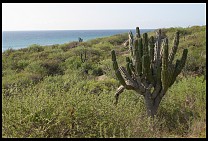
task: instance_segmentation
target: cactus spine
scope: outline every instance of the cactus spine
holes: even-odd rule
[[[179,32],[176,32],[172,48],[169,54],[169,46],[167,38],[162,39],[161,30],[156,33],[156,39],[152,35],[149,39],[147,33],[144,33],[142,37],[140,34],[139,27],[136,28],[136,33],[135,38],[130,30],[129,35],[129,50],[131,58],[127,57],[126,60],[127,64],[126,69],[122,66],[118,67],[118,66],[114,49],[111,53],[112,53],[113,68],[118,79],[121,85],[118,89],[115,96],[116,98],[116,103],[118,102],[118,98],[120,94],[124,91],[124,89],[130,90],[134,90],[138,93],[144,96],[148,116],[154,116],[156,113],[159,106],[160,101],[167,91],[170,86],[175,82],[176,78],[180,73],[185,65],[186,60],[188,52],[188,50],[184,49],[181,59],[176,61],[176,64],[172,64],[179,44]],[[152,90],[150,89],[155,88]]]

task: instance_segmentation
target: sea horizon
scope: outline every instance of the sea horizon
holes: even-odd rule
[[[126,28],[122,29],[46,29],[32,30],[2,30],[2,32],[13,31],[11,32],[15,31],[13,32],[20,31],[72,31],[70,30],[74,31],[77,30],[75,31],[80,30],[85,30],[83,31],[89,30],[87,31],[92,30],[135,30],[135,28],[131,29],[128,28],[124,29]],[[148,28],[148,31],[150,29],[151,30],[155,30],[155,28]],[[143,29],[139,29],[142,30],[143,30]],[[145,29],[147,28],[143,28]]]
[[[2,31],[2,52],[3,52],[8,49],[15,49],[26,48],[33,44],[37,44],[43,46],[68,43],[74,41],[78,41],[79,37],[83,39],[83,41],[87,41],[93,39],[110,36],[118,34],[129,33],[127,32],[132,31],[133,34],[135,34],[135,29],[97,29],[89,30],[85,29],[83,30],[26,30],[6,31]],[[155,30],[156,29],[140,29],[141,34],[142,33],[147,32]]]

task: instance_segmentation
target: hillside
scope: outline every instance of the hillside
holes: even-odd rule
[[[118,64],[125,65],[125,58],[128,54],[128,48],[122,45],[128,38],[128,33],[103,38],[99,38],[83,42],[72,42],[64,44],[48,46],[31,45],[30,47],[17,50],[8,50],[2,53],[2,137],[82,137],[167,137],[206,137],[206,80],[204,80],[204,75],[206,71],[206,26],[195,26],[187,28],[170,28],[161,30],[169,37],[170,44],[172,43],[174,34],[178,29],[180,33],[180,40],[178,54],[175,59],[181,57],[182,49],[188,48],[188,58],[185,67],[173,86],[168,91],[161,103],[155,124],[155,128],[153,132],[149,125],[150,121],[146,117],[146,113],[143,98],[132,91],[126,91],[121,95],[117,106],[113,105],[115,91],[119,85],[112,67],[111,54],[112,49],[116,50]],[[147,34],[154,35],[154,31]]]

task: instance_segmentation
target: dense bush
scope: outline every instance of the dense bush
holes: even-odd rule
[[[61,61],[56,59],[52,60],[51,59],[49,60],[45,60],[45,61],[41,63],[41,67],[45,68],[46,70],[47,75],[51,75],[62,74],[63,76],[63,70],[60,65]]]
[[[44,48],[41,46],[36,44],[32,44],[34,45],[30,45],[28,48],[28,51],[31,52],[39,52],[44,51]]]
[[[60,48],[64,51],[68,51],[69,49],[74,48],[78,46],[79,42],[74,41],[74,42],[67,43],[59,45],[59,49]]]

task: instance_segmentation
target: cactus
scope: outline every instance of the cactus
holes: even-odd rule
[[[81,51],[80,56],[80,58],[83,64],[87,59],[86,54],[86,50],[84,48],[83,54]]]
[[[169,46],[167,38],[162,39],[161,30],[156,33],[156,39],[152,35],[149,39],[147,33],[144,33],[142,37],[140,34],[139,27],[136,27],[136,34],[134,38],[131,30],[129,33],[129,47],[130,57],[126,57],[126,70],[123,66],[118,67],[116,58],[116,54],[114,50],[112,50],[112,54],[113,68],[118,79],[121,84],[117,90],[115,96],[116,99],[115,104],[117,104],[119,96],[125,89],[129,90],[133,90],[140,94],[144,96],[146,109],[147,109],[147,115],[152,117],[157,114],[157,110],[162,99],[170,86],[175,82],[176,78],[181,72],[185,64],[187,58],[188,50],[186,49],[183,50],[182,58],[176,61],[175,65],[173,62],[179,43],[179,32],[176,32],[171,51],[169,52]]]

